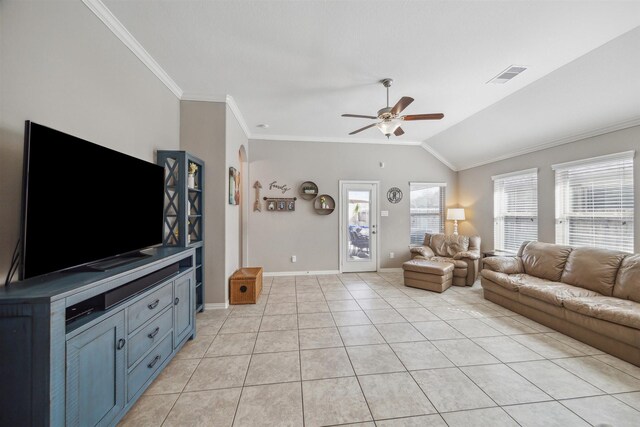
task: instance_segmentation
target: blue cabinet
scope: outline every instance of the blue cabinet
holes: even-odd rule
[[[0,287],[0,426],[115,426],[190,337],[195,336],[195,275],[196,253],[194,248],[158,247],[147,250],[149,256],[104,272],[64,272],[33,278],[8,287]],[[113,292],[126,294],[111,304],[106,304]]]
[[[125,405],[125,353],[126,337],[124,327],[124,309],[85,331],[67,340],[66,357],[66,426],[108,426],[123,409]]]
[[[193,308],[194,306],[192,276],[190,275],[178,278],[174,283],[174,305],[175,345],[178,346],[193,329],[195,312]]]

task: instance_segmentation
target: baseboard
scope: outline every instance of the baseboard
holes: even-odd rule
[[[262,275],[266,277],[279,276],[292,276],[315,275],[335,275],[340,274],[339,270],[325,270],[323,271],[298,271],[276,272],[266,272]]]
[[[229,303],[227,302],[223,303],[205,303],[204,308],[206,310],[226,309],[229,308]]]
[[[403,269],[400,267],[396,267],[398,268],[382,268],[378,269],[378,272],[386,273],[399,272],[403,272]]]

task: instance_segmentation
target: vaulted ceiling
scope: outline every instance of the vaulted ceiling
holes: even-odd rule
[[[104,4],[184,93],[185,97],[211,99],[232,95],[254,139],[422,144],[455,169],[462,169],[607,130],[640,123],[640,54],[640,2],[620,1],[327,1],[321,0],[291,1],[184,1],[104,0]],[[408,114],[444,112],[444,120],[404,123],[404,136],[388,141],[375,127],[351,137],[347,133],[368,124],[369,120],[341,118],[342,113],[374,115],[387,102],[379,79],[393,77],[390,103],[405,95],[416,99],[404,112]],[[512,64],[528,66],[526,71],[506,84],[486,84],[490,79]],[[266,122],[268,128],[255,127]]]

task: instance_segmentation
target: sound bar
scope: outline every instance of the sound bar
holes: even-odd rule
[[[179,262],[178,262],[128,283],[124,285],[109,291],[104,294],[104,308],[108,309],[128,298],[152,286],[178,272],[179,270]]]
[[[145,290],[154,286],[162,281],[179,272],[180,264],[181,263],[177,262],[166,267],[116,288],[71,306],[66,309],[66,323],[67,323],[96,311],[101,311],[106,310],[135,295]]]

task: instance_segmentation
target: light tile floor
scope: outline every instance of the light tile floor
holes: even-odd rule
[[[480,283],[468,288],[452,287],[442,295],[403,286],[401,273],[365,273],[357,274],[264,278],[263,293],[257,305],[234,306],[227,310],[207,311],[197,315],[197,338],[186,345],[124,419],[121,426],[311,426],[356,424],[367,426],[604,426],[640,426],[640,369],[483,299]]]

